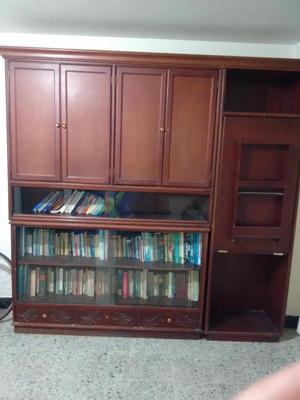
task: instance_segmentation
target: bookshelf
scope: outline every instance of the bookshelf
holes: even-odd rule
[[[9,214],[12,236],[13,292],[14,327],[16,332],[194,338],[206,337],[221,340],[278,340],[283,330],[298,192],[300,141],[300,60],[259,59],[251,58],[92,52],[0,48],[6,60],[7,80],[9,178]]]
[[[217,195],[220,202],[216,217],[216,229],[211,254],[211,262],[208,283],[209,300],[207,305],[206,329],[208,338],[231,340],[253,340],[276,341],[282,333],[284,325],[286,300],[288,283],[296,199],[298,194],[299,160],[300,141],[299,88],[299,72],[254,70],[248,71],[232,69],[226,72],[222,118],[222,144]]]
[[[115,315],[127,314],[122,307],[135,309],[135,324],[131,328],[135,330],[140,329],[137,310],[157,308],[157,314],[152,313],[153,323],[155,327],[162,311],[170,310],[165,326],[174,329],[169,321],[195,318],[204,302],[204,278],[206,259],[207,233],[199,232],[157,232],[92,229],[69,229],[19,226],[12,228],[18,250],[16,258],[16,324],[24,324],[24,318],[30,318],[30,323],[50,323],[47,317],[54,312],[56,322],[62,317],[61,323],[65,324],[66,318],[64,311],[60,314],[55,312],[55,307],[64,305],[72,315],[72,322],[80,329],[83,316],[78,321],[74,308],[83,305],[98,309],[105,306],[119,309],[114,311]],[[199,332],[200,317],[192,329]],[[143,328],[151,329],[151,318]],[[97,320],[101,328],[102,322]],[[38,309],[43,311],[40,315]]]

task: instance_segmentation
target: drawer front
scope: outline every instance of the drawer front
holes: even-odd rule
[[[78,320],[79,324],[84,325],[105,325],[116,326],[131,327],[136,326],[137,320],[136,313],[132,312],[122,311],[113,311],[109,310],[109,311],[102,310],[100,311],[96,310],[92,310],[79,310]]]
[[[140,326],[144,327],[163,328],[200,328],[200,313],[198,312],[191,313],[191,312],[145,312],[140,315]]]
[[[46,308],[38,307],[18,307],[17,305],[16,309],[15,318],[17,322],[32,323],[61,324],[71,324],[75,323],[75,313],[73,310],[53,308],[45,307]]]

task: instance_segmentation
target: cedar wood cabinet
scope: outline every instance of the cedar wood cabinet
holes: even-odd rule
[[[217,57],[179,56],[10,49],[5,47],[2,52],[7,61],[9,110],[10,216],[12,226],[14,321],[16,331],[100,334],[198,338],[205,334],[209,339],[277,341],[283,331],[298,190],[300,135],[300,62],[294,61]],[[101,216],[40,212],[38,205],[55,191],[66,196],[77,190],[98,198],[105,210]]]
[[[111,122],[110,117],[111,101],[110,67],[73,65],[62,65],[46,63],[32,63],[16,62],[10,64],[10,101],[11,117],[10,121],[11,131],[11,158],[12,178],[37,181],[52,181],[100,183],[109,183],[109,177]]]
[[[116,168],[115,183],[122,184],[159,185],[189,187],[210,187],[211,183],[212,153],[216,103],[217,75],[216,71],[173,69],[167,70],[152,68],[141,68],[119,67],[117,71],[116,144]]]

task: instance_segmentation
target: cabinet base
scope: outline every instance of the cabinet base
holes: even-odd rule
[[[235,332],[209,331],[207,334],[207,339],[209,340],[228,341],[237,341],[258,342],[278,342],[280,338],[280,334],[276,334],[249,332]]]
[[[126,337],[151,338],[178,339],[186,339],[199,340],[204,336],[202,331],[193,332],[183,331],[167,331],[163,330],[161,331],[135,329],[126,330],[116,329],[96,329],[72,327],[73,328],[63,327],[59,328],[43,327],[36,327],[16,326],[15,324],[14,329],[15,333],[42,334],[67,335],[95,336],[103,336]]]

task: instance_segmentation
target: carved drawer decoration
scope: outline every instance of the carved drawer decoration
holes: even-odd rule
[[[168,314],[154,313],[146,313],[148,314],[141,315],[140,321],[140,325],[146,327],[164,327],[172,325],[173,321],[172,317],[167,315]]]
[[[16,314],[16,320],[19,322],[36,322],[40,319],[40,315],[37,309],[17,309]]]
[[[113,312],[110,314],[110,318],[108,318],[112,325],[117,325],[130,327],[136,325],[136,315],[132,313],[122,312]]]
[[[96,325],[103,324],[105,320],[104,321],[105,317],[104,314],[100,312],[90,311],[86,311],[84,312],[79,314],[79,323],[83,325]]]
[[[177,314],[175,317],[174,326],[184,328],[195,328],[199,327],[199,314],[183,313],[181,314]]]
[[[64,310],[55,310],[51,312],[50,311],[49,318],[45,318],[49,321],[48,322],[54,323],[69,324],[75,323],[74,322],[74,316],[73,312]]]
[[[179,314],[171,313],[146,313],[140,317],[140,325],[144,327],[157,327],[188,328],[195,328],[199,327],[199,314],[193,313],[177,313]]]

